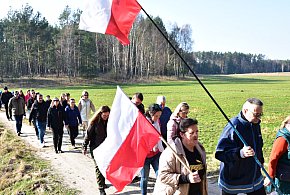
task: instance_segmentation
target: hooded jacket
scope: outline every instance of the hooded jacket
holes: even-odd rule
[[[249,193],[257,190],[263,187],[263,177],[260,168],[253,157],[243,158],[240,155],[240,151],[244,146],[244,145],[235,132],[231,125],[228,123],[224,129],[221,135],[217,145],[215,156],[217,159],[221,161],[219,179],[218,183],[220,188],[226,192],[232,194],[245,193]],[[252,147],[259,161],[263,164],[264,160],[262,149],[263,145],[263,141],[261,133],[260,124],[255,124],[248,122],[242,115],[241,111],[238,116],[234,117],[231,121],[234,126],[244,139],[248,145]]]

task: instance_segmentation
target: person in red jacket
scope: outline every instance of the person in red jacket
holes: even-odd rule
[[[275,180],[276,185],[279,187],[280,191],[284,194],[290,194],[290,116],[287,116],[285,120],[282,122],[281,127],[278,131],[276,137],[276,138],[273,144],[272,150],[270,155],[270,159],[268,168],[268,172],[271,178]],[[266,186],[270,186],[270,181],[268,177],[266,177],[264,181],[264,185]]]

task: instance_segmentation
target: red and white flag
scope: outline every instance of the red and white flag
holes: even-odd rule
[[[130,183],[133,179],[141,170],[144,165],[145,159],[150,150],[155,146],[160,139],[160,135],[152,125],[124,93],[118,86],[108,121],[107,130],[107,137],[101,145],[93,151],[97,165],[104,177],[111,182],[118,191],[122,191],[125,186]]]
[[[136,17],[141,10],[140,6],[136,0],[89,0],[89,2],[81,15],[80,20],[79,29],[98,33],[114,35],[123,45],[127,45],[130,43],[128,38],[131,28]]]

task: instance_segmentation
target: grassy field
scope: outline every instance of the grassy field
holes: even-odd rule
[[[245,100],[250,97],[256,97],[261,99],[264,103],[264,115],[262,118],[262,129],[264,141],[264,154],[267,162],[268,158],[276,132],[279,127],[282,120],[288,115],[290,115],[290,97],[287,90],[290,89],[290,75],[281,76],[249,75],[231,75],[229,76],[212,76],[200,77],[207,88],[230,119],[234,117],[240,110]],[[177,104],[183,101],[188,102],[191,107],[189,117],[194,117],[198,119],[200,131],[200,139],[207,151],[209,167],[210,171],[215,171],[218,167],[219,162],[215,160],[213,156],[218,139],[221,132],[226,123],[225,119],[205,92],[193,77],[185,79],[187,80],[154,82],[141,84],[121,84],[120,86],[129,97],[136,92],[142,92],[144,95],[144,102],[145,108],[150,104],[155,102],[157,95],[165,95],[167,99],[167,104],[173,111]],[[81,93],[84,89],[88,90],[91,98],[96,106],[107,105],[111,106],[115,93],[116,85],[97,84],[93,85],[79,85],[66,87],[60,85],[48,88],[37,88],[36,90],[40,92],[44,95],[48,94],[52,97],[56,96],[59,97],[62,92],[68,92],[78,101],[80,97]]]
[[[36,156],[36,151],[29,146],[24,143],[20,138],[10,131],[5,129],[0,125],[0,154],[1,158],[0,163],[0,195],[15,194],[27,194],[25,195],[34,194],[80,194],[77,190],[70,189],[62,185],[62,180],[51,169],[48,161],[41,159]]]

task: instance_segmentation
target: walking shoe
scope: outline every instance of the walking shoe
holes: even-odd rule
[[[99,189],[100,193],[100,195],[106,195],[105,190],[103,189]]]
[[[135,183],[140,181],[142,179],[140,177],[136,176],[132,181],[131,183]]]
[[[17,135],[20,136],[21,132],[18,132]]]
[[[40,148],[44,148],[45,146],[44,142],[42,143],[40,143]]]
[[[55,152],[56,154],[60,152],[58,150],[57,151],[56,149]]]
[[[57,151],[60,153],[64,153],[64,151],[60,150]]]

